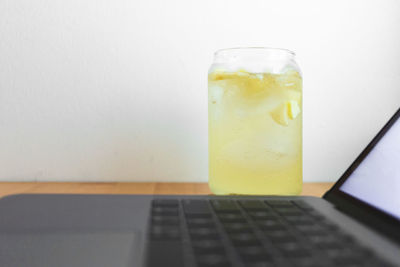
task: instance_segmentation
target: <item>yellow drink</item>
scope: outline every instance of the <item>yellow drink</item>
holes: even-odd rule
[[[296,70],[289,69],[281,74],[263,73],[252,73],[242,70],[234,72],[229,72],[221,70],[214,70],[208,75],[209,91],[209,184],[212,191],[216,194],[279,194],[292,195],[301,193],[302,183],[302,79]]]

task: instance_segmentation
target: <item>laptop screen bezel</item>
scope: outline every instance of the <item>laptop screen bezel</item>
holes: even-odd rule
[[[391,118],[373,139],[344,173],[331,189],[322,197],[334,204],[339,209],[358,220],[380,232],[386,235],[390,238],[400,244],[400,220],[389,214],[355,197],[340,190],[340,188],[346,180],[350,177],[353,172],[369,154],[381,139],[390,129],[400,117],[400,107]]]

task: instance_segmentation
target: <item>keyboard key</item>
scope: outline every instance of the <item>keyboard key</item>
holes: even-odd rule
[[[270,206],[275,208],[276,207],[292,207],[294,206],[293,203],[288,200],[265,200],[265,204],[266,203]]]
[[[368,259],[368,261],[366,262],[364,267],[377,267],[375,266],[384,267],[393,267],[395,266],[387,262],[382,259],[377,258],[373,257],[373,258]]]
[[[264,210],[270,209],[261,201],[253,200],[242,200],[244,201],[239,201],[240,205],[247,211],[251,211]]]
[[[178,225],[179,223],[179,218],[176,216],[153,216],[152,219],[152,224],[155,225]]]
[[[298,242],[287,242],[289,243],[284,243],[276,244],[276,245],[280,251],[281,250],[284,255],[288,257],[307,257],[311,256],[310,252],[305,249],[304,250],[304,246]]]
[[[268,220],[258,221],[257,224],[258,225],[260,229],[269,231],[270,230],[285,230],[288,228],[280,222],[280,221],[272,219],[273,220]]]
[[[226,232],[231,233],[249,233],[253,232],[251,226],[246,223],[224,223],[223,225]]]
[[[152,206],[155,207],[173,207],[177,208],[179,204],[178,200],[172,199],[154,199],[152,202]]]
[[[308,211],[314,210],[314,208],[302,200],[294,200],[291,202],[295,204],[295,205],[303,210]]]
[[[257,262],[261,261],[266,262],[264,261],[272,262],[272,256],[261,246],[249,246],[247,247],[242,247],[237,249],[237,251],[245,263],[252,262]]]
[[[330,231],[320,225],[315,224],[313,225],[296,225],[296,229],[303,233],[303,234],[307,236],[324,235],[328,235]]]
[[[240,213],[240,210],[238,206],[234,201],[230,200],[214,200],[211,202],[214,208],[214,210],[218,213]]]
[[[261,243],[256,237],[254,234],[250,233],[231,233],[233,234],[229,234],[229,236],[232,242],[235,246],[245,246],[260,245]]]
[[[340,266],[350,267],[351,266],[363,266],[363,267],[367,264],[364,264],[370,260],[366,257],[370,255],[366,255],[364,256],[355,254],[345,253],[346,254],[341,254],[334,257],[332,259],[334,263]]]
[[[353,244],[349,245],[344,243],[341,247],[337,248],[328,248],[323,250],[324,253],[329,257],[334,259],[340,257],[344,258],[349,257],[366,258],[374,256],[373,252],[368,249],[358,246],[354,246]]]
[[[146,267],[154,267],[165,266],[166,263],[168,263],[168,266],[180,267],[184,266],[182,249],[182,245],[180,241],[151,241],[148,247],[148,254]]]
[[[283,216],[285,220],[289,223],[293,225],[311,225],[315,224],[315,221],[311,218],[313,217],[306,216],[303,214],[301,215],[285,215]]]
[[[183,204],[183,207],[185,215],[190,218],[204,218],[211,217],[211,211],[208,202],[204,200],[184,200],[182,204]]]
[[[221,213],[223,214],[218,214],[218,218],[219,218],[221,222],[246,222],[246,220],[241,214],[237,213]]]
[[[204,240],[193,240],[192,245],[193,248],[196,254],[201,254],[215,252],[221,253],[225,251],[224,247],[221,241],[219,240],[214,240],[206,239]]]
[[[275,244],[276,243],[283,243],[294,242],[297,240],[296,238],[292,233],[285,230],[279,230],[277,231],[264,231],[264,233],[267,239],[268,240]]]
[[[303,214],[303,211],[296,207],[277,207],[273,209],[279,213],[279,214],[284,215],[298,215],[298,216]]]
[[[323,221],[325,222],[321,222],[321,225],[325,228],[331,231],[339,231],[339,226],[337,224],[327,221]]]
[[[304,256],[302,257],[295,257],[292,259],[293,265],[291,266],[296,267],[322,267],[327,266],[331,267],[330,263],[325,262],[321,262],[320,259],[316,258],[312,256]]]
[[[219,234],[215,228],[194,228],[189,230],[190,235],[192,239],[196,240],[205,239],[217,239],[219,238]]]
[[[335,258],[333,261],[337,266],[346,267],[365,267],[365,263],[363,260],[356,258],[347,258],[337,257],[339,258]]]
[[[181,236],[180,230],[178,227],[174,226],[152,226],[151,229],[150,233],[152,241],[153,240],[179,240]]]
[[[259,261],[255,262],[248,262],[246,263],[246,267],[276,267],[278,266],[274,263],[269,261]]]
[[[326,235],[320,236],[316,235],[318,236],[311,236],[308,238],[313,245],[319,248],[323,248],[322,249],[326,248],[330,248],[335,249],[339,248],[343,246],[343,243],[338,241],[338,239],[336,236],[332,235]]]
[[[222,254],[218,254],[216,253],[214,254],[207,254],[196,257],[197,261],[197,266],[202,267],[229,267],[231,266],[230,262],[226,256],[227,255]],[[159,266],[163,266],[165,265],[161,265]]]
[[[215,225],[215,223],[213,219],[209,218],[187,218],[187,223],[190,228],[199,227],[214,227]]]
[[[306,213],[310,216],[314,219],[314,220],[319,221],[325,220],[325,216],[324,216],[320,213],[314,210],[315,211],[310,211]]]
[[[159,226],[155,225],[157,226],[152,226],[151,229],[151,233],[158,234],[156,233],[173,232],[179,232],[179,227],[175,226]]]
[[[155,216],[178,216],[178,208],[168,207],[153,207],[152,210],[152,215]]]
[[[253,211],[248,213],[253,219],[254,220],[261,220],[277,218],[277,216],[271,212],[269,211]]]

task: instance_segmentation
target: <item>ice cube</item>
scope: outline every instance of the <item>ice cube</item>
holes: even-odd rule
[[[301,102],[301,92],[299,91],[288,89],[287,88],[284,92],[285,98],[286,98],[290,101],[296,101],[299,105]]]
[[[210,85],[209,88],[209,101],[213,104],[221,103],[222,98],[224,93],[224,88],[218,85]]]
[[[299,73],[295,70],[289,70],[284,73],[277,76],[276,80],[280,87],[299,91],[302,87],[302,79]]]
[[[262,81],[264,77],[264,75],[262,74],[256,74],[255,76],[260,80]]]

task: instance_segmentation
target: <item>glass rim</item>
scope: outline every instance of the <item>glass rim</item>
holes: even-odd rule
[[[223,52],[228,51],[241,51],[250,50],[271,51],[275,51],[284,52],[290,54],[291,56],[295,56],[296,55],[295,52],[292,51],[288,49],[283,48],[267,47],[234,47],[230,48],[225,48],[219,49],[215,51],[214,55],[217,55]]]

